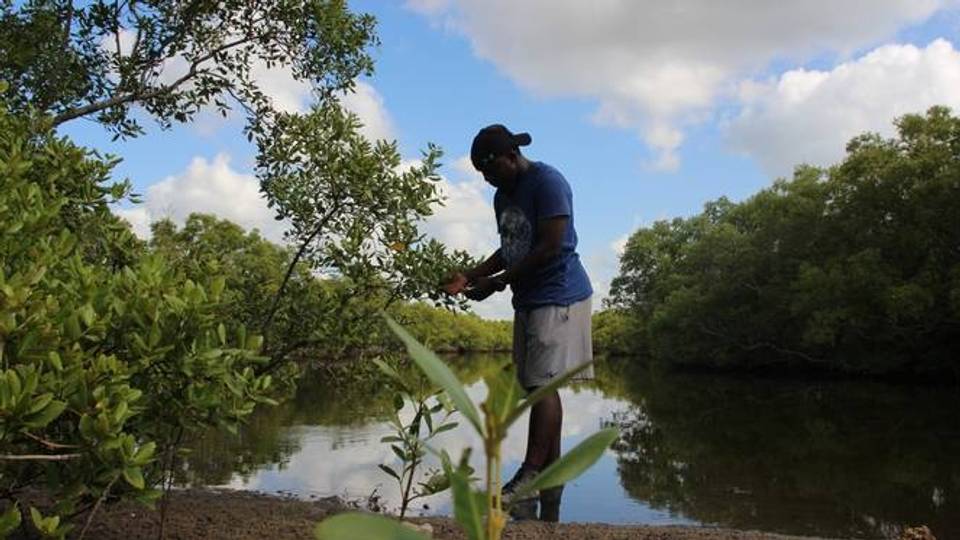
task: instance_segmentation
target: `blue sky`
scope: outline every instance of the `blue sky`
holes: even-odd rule
[[[867,130],[890,134],[893,117],[941,103],[960,108],[960,54],[955,50],[959,27],[955,0],[854,0],[778,3],[759,0],[596,1],[548,0],[416,0],[406,1],[359,0],[350,3],[351,9],[375,14],[382,45],[373,51],[377,72],[344,101],[367,122],[371,136],[397,138],[404,156],[414,160],[429,141],[439,144],[446,153],[443,171],[451,203],[426,228],[431,234],[480,256],[497,245],[489,189],[465,163],[472,137],[481,126],[498,121],[532,134],[534,142],[524,153],[560,168],[573,186],[580,253],[601,296],[616,271],[616,246],[638,227],[656,220],[697,213],[705,202],[721,196],[742,200],[803,162],[825,165],[840,159],[846,139]],[[166,217],[181,219],[191,211],[212,211],[278,239],[281,233],[257,197],[252,171],[253,149],[240,135],[239,120],[221,120],[207,113],[192,124],[163,132],[147,121],[148,136],[114,143],[93,121],[75,121],[62,129],[81,143],[125,158],[118,175],[130,177],[147,200],[139,208],[118,210],[142,232],[150,220]],[[303,108],[308,99],[302,87],[274,71],[262,76],[287,108]],[[500,294],[476,308],[485,317],[510,317],[508,294]]]

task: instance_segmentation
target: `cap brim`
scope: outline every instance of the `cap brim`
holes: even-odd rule
[[[527,133],[520,133],[513,136],[514,143],[518,146],[526,146],[532,143],[532,137]]]

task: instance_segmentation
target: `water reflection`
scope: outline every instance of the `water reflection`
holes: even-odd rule
[[[960,503],[956,502],[960,477],[960,421],[957,416],[957,391],[851,382],[807,383],[696,375],[654,374],[626,363],[598,364],[596,384],[563,391],[565,415],[563,441],[565,451],[604,425],[619,424],[623,435],[598,464],[564,490],[560,520],[667,524],[698,523],[799,534],[852,537],[876,537],[896,532],[901,525],[928,523],[940,538],[960,537]],[[302,497],[336,494],[363,498],[375,492],[392,509],[399,505],[398,489],[375,465],[394,463],[393,453],[378,440],[391,431],[385,420],[393,397],[374,376],[325,372],[306,379],[291,403],[259,412],[238,438],[212,433],[204,439],[183,472],[182,482],[292,493]],[[504,356],[458,360],[459,375],[472,382],[467,392],[476,400],[483,399],[482,374],[508,360]],[[524,455],[526,419],[517,422],[504,447],[504,476],[510,476]],[[464,427],[441,435],[437,443],[455,454],[467,446],[481,449],[480,440]],[[450,498],[445,493],[423,500],[429,507],[413,509],[422,513],[448,513]],[[479,454],[472,465],[483,472]]]
[[[957,497],[960,484],[960,423],[956,414],[958,399],[957,391],[873,383],[835,382],[805,383],[710,376],[676,375],[653,376],[636,369],[623,379],[631,382],[616,389],[634,405],[625,415],[614,420],[624,428],[616,447],[620,477],[630,496],[703,522],[733,527],[802,534],[851,537],[872,537],[896,534],[903,525],[928,523],[939,538],[960,538],[960,504]]]

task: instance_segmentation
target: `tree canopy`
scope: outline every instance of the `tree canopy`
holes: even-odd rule
[[[944,107],[933,107],[924,115],[906,115],[896,121],[897,136],[887,139],[867,133],[850,141],[844,161],[830,168],[798,167],[792,179],[779,181],[739,204],[723,198],[706,204],[702,214],[658,222],[635,232],[628,241],[618,277],[612,283],[612,304],[628,311],[635,329],[632,349],[649,353],[655,360],[675,365],[751,368],[782,364],[855,373],[955,372],[960,332],[960,138],[960,120]]]
[[[321,102],[353,86],[357,77],[371,72],[374,65],[366,49],[377,43],[373,16],[349,12],[344,0],[268,1],[154,0],[109,1],[29,0],[24,2],[0,1],[0,79],[10,83],[2,95],[13,113],[29,108],[49,114],[53,126],[81,117],[92,118],[120,137],[138,136],[144,132],[139,117],[131,112],[139,106],[165,128],[176,122],[188,122],[206,105],[225,113],[238,104],[250,118],[262,118],[275,107],[260,81],[271,68],[282,68],[296,80],[309,85]]]

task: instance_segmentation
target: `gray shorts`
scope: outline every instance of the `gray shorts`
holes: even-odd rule
[[[527,310],[516,310],[514,319],[513,358],[521,385],[528,389],[545,385],[553,378],[593,358],[591,333],[592,297],[567,306],[545,306]],[[593,379],[593,365],[574,377],[574,382]]]

